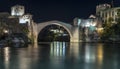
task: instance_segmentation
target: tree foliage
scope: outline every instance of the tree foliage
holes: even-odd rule
[[[108,20],[108,21],[103,24],[104,30],[102,35],[102,39],[107,39],[111,38],[120,37],[120,9],[116,11],[119,13],[117,13],[116,22],[117,23],[113,23],[113,20],[111,16]]]

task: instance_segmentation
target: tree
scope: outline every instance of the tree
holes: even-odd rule
[[[120,9],[116,10],[118,11],[117,14],[117,20],[116,18],[117,23],[118,24],[114,25],[115,33],[118,35],[120,35]]]
[[[108,21],[103,24],[103,26],[104,30],[101,38],[104,39],[115,38],[115,40],[117,36],[120,37],[120,9],[116,11],[119,13],[117,13],[116,22],[117,23],[113,23],[113,18],[111,16],[108,20]]]
[[[106,21],[103,25],[104,30],[102,35],[102,39],[108,39],[110,37],[114,36],[114,29],[112,27],[112,23],[113,19],[111,17],[107,20],[109,21]]]

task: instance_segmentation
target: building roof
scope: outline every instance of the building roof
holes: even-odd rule
[[[112,7],[114,8],[110,8],[102,10],[100,11],[108,11],[120,9],[120,7]]]

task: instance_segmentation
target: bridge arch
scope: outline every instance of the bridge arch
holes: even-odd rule
[[[67,31],[70,36],[70,41],[72,37],[72,25],[62,22],[58,21],[47,21],[49,22],[45,22],[37,24],[37,33],[36,38],[37,36],[36,40],[37,40],[40,32],[46,27],[50,25],[56,25],[62,27]]]

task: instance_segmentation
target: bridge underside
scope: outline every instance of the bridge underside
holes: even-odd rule
[[[72,25],[58,21],[48,21],[50,22],[46,22],[37,24],[36,25],[34,28],[34,41],[35,43],[39,41],[37,40],[40,32],[47,26],[52,25],[52,24],[55,25],[63,27],[68,33],[70,36],[70,42],[80,42],[79,39],[79,28],[77,27],[73,27]]]
[[[73,32],[75,34],[72,34],[72,38],[70,35],[69,41],[71,42],[82,42],[82,40],[80,41],[79,38],[80,40],[79,35],[78,28],[75,28]],[[34,42],[37,43],[38,43],[39,34],[38,31],[34,38]]]
[[[41,30],[39,34],[38,35],[38,42],[48,42],[57,41],[61,41],[70,42],[70,35],[67,31],[67,29],[66,31],[63,27],[55,25],[51,25],[47,26]]]

